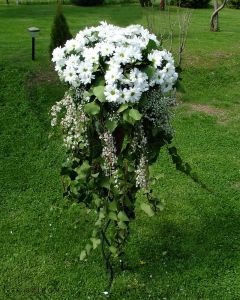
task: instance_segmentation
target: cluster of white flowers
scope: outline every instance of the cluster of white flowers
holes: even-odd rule
[[[82,142],[83,146],[86,147],[88,146],[88,142],[86,130],[88,130],[84,124],[87,119],[85,114],[84,114],[82,105],[75,106],[73,99],[70,95],[66,94],[64,98],[60,101],[59,101],[52,107],[51,112],[52,119],[51,124],[53,127],[57,125],[58,121],[58,116],[60,112],[64,109],[66,110],[65,116],[61,118],[60,123],[64,131],[64,142],[65,146],[69,149],[74,150],[78,147],[79,143]]]
[[[106,176],[111,176],[115,174],[116,172],[116,166],[117,162],[116,149],[114,139],[112,135],[109,131],[107,131],[105,132],[99,136],[103,143],[102,152],[102,157],[104,161],[104,171]]]
[[[87,91],[96,76],[96,72],[102,72],[105,82],[104,94],[108,102],[122,103],[129,102],[135,103],[139,101],[143,92],[148,91],[151,86],[159,85],[162,93],[165,93],[171,90],[177,78],[177,73],[175,72],[174,61],[171,53],[166,50],[149,50],[148,43],[159,44],[154,34],[150,34],[148,30],[139,25],[133,25],[123,28],[101,22],[99,26],[87,28],[79,32],[74,39],[67,41],[64,47],[59,47],[54,50],[52,60],[55,64],[55,68],[61,79],[74,87],[84,86]],[[149,65],[152,69],[152,74],[148,76],[146,70]]]

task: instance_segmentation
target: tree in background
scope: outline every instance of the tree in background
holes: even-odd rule
[[[55,15],[52,27],[51,36],[51,40],[49,48],[50,56],[52,53],[52,52],[56,47],[63,46],[67,40],[72,38],[72,34],[70,32],[69,27],[65,18],[62,12],[61,4],[62,3],[58,2],[56,15]]]
[[[214,0],[214,11],[211,17],[210,22],[210,30],[215,32],[219,31],[219,17],[218,15],[219,11],[223,9],[227,3],[227,0],[224,0],[221,6],[219,8],[218,0]]]
[[[160,0],[160,10],[165,10],[165,0]]]

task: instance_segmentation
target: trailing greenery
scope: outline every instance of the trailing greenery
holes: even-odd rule
[[[57,6],[57,11],[55,16],[53,22],[51,33],[51,40],[49,48],[50,57],[52,55],[52,51],[57,47],[62,46],[64,45],[66,41],[72,38],[72,36],[70,32],[68,24],[64,15],[63,16],[62,7],[60,3]]]

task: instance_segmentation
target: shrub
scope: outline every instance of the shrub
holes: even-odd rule
[[[240,9],[240,0],[229,0],[228,2],[228,6],[232,8]]]
[[[174,5],[178,5],[178,6],[180,5],[181,7],[196,8],[204,8],[208,7],[211,0],[171,0],[170,3]]]
[[[73,4],[75,4],[81,6],[92,6],[99,5],[103,4],[104,0],[71,0]]]
[[[56,15],[55,15],[52,27],[51,36],[51,40],[49,48],[50,56],[52,53],[53,49],[55,49],[57,47],[62,46],[65,44],[67,40],[72,38],[72,34],[70,32],[66,19],[63,14],[61,9],[61,5],[59,4],[58,3],[57,10]]]

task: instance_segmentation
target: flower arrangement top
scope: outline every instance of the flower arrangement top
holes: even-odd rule
[[[78,87],[83,86],[86,90],[90,89],[91,85],[97,78],[99,74],[102,74],[102,81],[100,85],[104,87],[100,100],[109,102],[122,103],[133,103],[138,102],[141,98],[142,94],[158,84],[163,94],[171,91],[178,77],[174,66],[174,61],[171,53],[165,50],[158,50],[159,43],[155,35],[150,33],[140,25],[133,25],[123,28],[101,22],[99,26],[87,28],[79,32],[74,39],[68,40],[64,47],[59,47],[54,50],[52,60],[55,64],[55,69],[63,81],[74,87]]]

